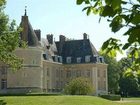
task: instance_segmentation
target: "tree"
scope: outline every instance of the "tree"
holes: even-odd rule
[[[120,78],[119,82],[120,90],[121,94],[123,91],[124,96],[131,95],[136,96],[138,95],[138,91],[140,90],[139,88],[140,86],[139,75],[138,77],[139,73],[138,72],[138,75],[136,71],[132,71],[130,68],[132,63],[132,59],[128,58],[122,58],[119,62],[120,66],[120,70],[121,70],[120,74]]]
[[[75,95],[83,95],[92,94],[93,92],[93,88],[90,81],[86,78],[80,77],[78,78],[72,79],[66,86],[64,90],[64,91],[66,94]]]
[[[129,50],[130,54],[129,54],[130,56],[128,57],[133,57],[134,59],[131,68],[132,71],[134,67],[136,72],[140,70],[140,58],[139,54],[140,48],[140,34],[139,36],[140,30],[140,0],[77,0],[77,5],[82,5],[80,4],[85,3],[86,5],[86,7],[82,10],[87,12],[87,15],[91,14],[91,13],[99,15],[100,17],[99,21],[104,17],[108,19],[106,20],[110,23],[109,25],[112,31],[113,32],[115,33],[119,31],[124,28],[128,30],[122,34],[124,35],[122,36],[128,36],[127,42],[123,44],[119,39],[111,38],[104,42],[103,46],[102,47],[102,52],[111,56],[116,56],[116,55],[118,51],[122,53],[122,50]],[[136,66],[138,67],[135,67]]]
[[[15,21],[12,21],[10,24],[9,21],[8,17],[9,16],[5,15],[4,10],[6,3],[6,1],[4,0],[0,0],[0,61],[1,61],[6,64],[10,67],[14,69],[15,71],[15,69],[19,69],[21,66],[22,60],[17,57],[13,52],[18,46],[19,48],[19,40],[20,42],[19,37],[20,30],[19,28],[15,28]]]

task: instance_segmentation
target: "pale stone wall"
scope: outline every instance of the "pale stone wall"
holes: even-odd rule
[[[25,90],[32,90],[32,88],[35,89],[40,89],[41,91],[43,84],[43,71],[42,54],[42,50],[38,48],[34,47],[29,47],[31,48],[22,49],[20,48],[16,49],[14,53],[18,56],[18,57],[23,58],[23,67],[19,70],[15,71],[9,70],[7,68],[7,73],[4,75],[0,74],[1,75],[0,80],[2,80],[3,76],[6,76],[5,77],[7,84],[7,91],[11,92],[11,91],[16,92],[25,92],[23,91],[29,92]],[[13,89],[11,90],[9,91],[9,89]]]
[[[23,66],[37,66],[42,67],[43,66],[42,61],[43,57],[42,59],[42,49],[35,47],[31,47],[23,49],[19,48],[15,50],[15,54],[19,57],[23,59]]]
[[[50,61],[44,60],[43,61],[42,54],[42,49],[30,47],[31,48],[23,49],[20,48],[15,51],[16,55],[22,58],[24,58],[23,61],[23,67],[22,69],[15,72],[11,71],[13,70],[8,70],[6,74],[7,75],[3,74],[0,73],[0,83],[1,81],[2,79],[6,79],[7,81],[7,89],[16,89],[11,91],[13,91],[13,92],[17,91],[21,92],[20,91],[28,90],[25,92],[28,92],[34,88],[42,90],[45,92],[61,92],[67,83],[72,79],[78,77],[82,77],[89,78],[95,90],[95,95],[107,93],[108,89],[107,82],[107,66],[106,64],[98,63],[93,63],[73,64],[64,64]],[[1,88],[1,84],[0,84],[0,88]],[[23,90],[21,89],[26,88]],[[1,69],[0,71],[1,73]]]
[[[97,79],[98,83],[98,94],[107,94],[108,90],[108,86],[107,83],[108,85],[107,74],[107,64],[103,64],[99,63],[98,65],[97,63],[97,75],[98,81]]]
[[[71,73],[72,74],[68,77],[66,77],[66,82],[68,82],[72,79],[78,77],[84,77],[89,79],[90,80],[95,91],[95,94],[97,89],[96,88],[96,76],[94,75],[96,75],[95,71],[96,69],[96,65],[91,63],[92,64],[88,63],[90,64],[75,64],[65,65],[66,76],[67,75],[68,75],[69,70]]]
[[[60,63],[51,62],[47,61],[43,61],[43,87],[44,91],[51,91],[52,93],[53,90],[56,91],[56,89],[63,89],[61,87],[57,87],[57,85],[56,81],[60,81],[58,82],[62,81],[63,74],[62,73],[63,69],[63,65]]]
[[[60,63],[54,63],[46,61],[44,61],[43,64],[43,81],[44,79],[43,84],[44,91],[54,92],[61,91],[62,91],[65,86],[70,80],[75,78],[78,77],[82,77],[89,78],[94,88],[95,92],[94,94],[98,94],[102,92],[107,93],[107,74],[105,74],[105,77],[103,77],[106,72],[107,68],[107,65],[103,64],[95,64],[91,63],[87,64],[67,64],[63,65]],[[100,70],[101,79],[99,79],[98,74]],[[100,85],[101,84],[101,86],[97,86]],[[99,83],[100,81],[101,83]]]
[[[43,72],[42,68],[38,67],[25,67],[27,68],[22,68],[22,69],[15,72],[14,72],[10,70],[8,70],[7,75],[7,88],[19,88],[24,87],[22,88],[27,87],[35,87],[42,88],[42,70]]]

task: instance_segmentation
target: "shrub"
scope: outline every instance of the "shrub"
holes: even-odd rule
[[[100,95],[100,97],[110,100],[114,101],[118,101],[122,98],[121,97],[120,95],[116,95],[111,94],[107,95]]]
[[[86,95],[94,93],[93,92],[93,87],[90,81],[89,80],[89,79],[81,77],[73,79],[65,86],[64,91],[65,94],[74,95]]]
[[[7,103],[2,100],[0,100],[0,105],[7,105],[5,104]]]

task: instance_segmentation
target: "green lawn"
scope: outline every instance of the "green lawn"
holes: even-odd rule
[[[136,100],[140,101],[140,98],[138,97],[130,97],[128,98],[124,98],[124,100],[128,100],[129,101],[134,100],[132,101]]]
[[[7,104],[5,105],[140,105],[140,102],[129,102],[123,101],[119,102],[115,102],[103,99],[98,97],[92,96],[6,96],[4,97],[0,97],[0,100],[4,100]]]

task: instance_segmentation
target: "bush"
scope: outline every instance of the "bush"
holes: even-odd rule
[[[107,95],[100,95],[100,97],[110,100],[114,101],[118,101],[122,98],[121,97],[120,95],[116,95],[111,94]]]
[[[87,78],[80,77],[78,78],[73,79],[65,86],[64,91],[65,94],[74,95],[86,95],[94,93],[93,92],[93,87],[91,83]]]
[[[7,103],[2,100],[0,100],[0,105],[7,105],[5,104]]]

